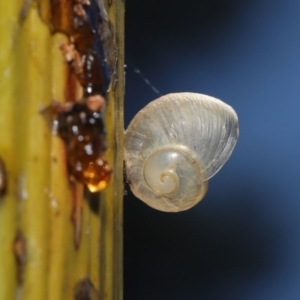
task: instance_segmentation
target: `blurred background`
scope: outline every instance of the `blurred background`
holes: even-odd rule
[[[126,65],[125,126],[129,123],[133,116],[150,101],[158,97],[133,70],[137,67],[164,94],[172,92],[197,92],[217,97],[231,105],[238,113],[240,125],[240,137],[232,156],[218,174],[211,179],[207,196],[196,206],[188,211],[175,214],[165,213],[154,210],[135,198],[130,194],[124,198],[125,217],[124,224],[125,300],[142,300],[245,299],[300,300],[300,141],[299,137],[300,93],[300,0],[171,0],[126,0]]]

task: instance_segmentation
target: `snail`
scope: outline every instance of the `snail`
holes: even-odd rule
[[[231,107],[220,100],[207,95],[192,93],[173,93],[161,97],[151,102],[135,115],[125,132],[124,151],[125,170],[128,182],[134,195],[151,207],[165,212],[177,212],[186,210],[197,204],[207,194],[208,180],[217,173],[230,156],[236,144],[239,132],[237,115]]]

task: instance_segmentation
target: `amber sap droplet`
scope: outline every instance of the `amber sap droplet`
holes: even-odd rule
[[[85,157],[83,160],[81,156],[79,159],[75,153],[75,156],[71,158],[71,160],[69,163],[73,176],[79,181],[85,184],[91,192],[98,192],[106,188],[107,184],[109,183],[112,171],[108,164],[105,156],[101,156],[95,159],[96,160],[91,160],[91,158]]]
[[[69,155],[68,158],[68,162],[71,173],[77,180],[85,184],[91,192],[96,192],[104,189],[107,185],[110,179],[111,169],[108,165],[106,158],[103,154],[103,150],[105,149],[105,143],[104,136],[96,133],[93,133],[84,126],[78,124],[76,132],[69,141],[67,147]]]
[[[90,111],[85,104],[80,104],[76,103],[67,112],[59,113],[57,119],[58,127],[57,129],[60,136],[66,143],[68,165],[70,174],[78,181],[81,182],[87,186],[91,192],[95,192],[103,190],[108,184],[112,171],[107,162],[107,160],[104,154],[106,147],[106,136],[101,111],[96,112]]]
[[[97,162],[90,162],[87,168],[83,171],[85,179],[86,184],[88,188],[91,192],[97,192],[102,190],[105,189],[110,179],[112,171],[107,162],[105,156],[102,156],[95,161]]]

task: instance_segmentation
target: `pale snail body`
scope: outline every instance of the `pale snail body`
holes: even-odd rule
[[[126,174],[133,194],[150,206],[159,210],[171,212],[176,212],[188,209],[198,203],[205,196],[207,189],[207,182],[224,164],[231,154],[238,138],[238,119],[236,113],[231,107],[220,100],[206,95],[191,93],[176,93],[163,96],[153,101],[140,111],[132,120],[125,133],[125,143],[124,156],[126,167]]]

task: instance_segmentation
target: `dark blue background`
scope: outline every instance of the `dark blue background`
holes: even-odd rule
[[[210,182],[208,194],[197,206],[188,211],[176,214],[163,213],[152,209],[129,194],[125,199],[124,241],[125,249],[125,300],[185,300],[262,299],[281,300],[300,299],[300,142],[299,138],[300,86],[300,0],[205,0],[171,0],[126,0],[126,77],[125,120],[126,126],[136,112],[158,96],[132,71],[135,67],[139,68],[163,94],[174,92],[197,92],[217,97],[234,107],[239,117],[240,127],[240,137],[232,156],[223,168]]]

